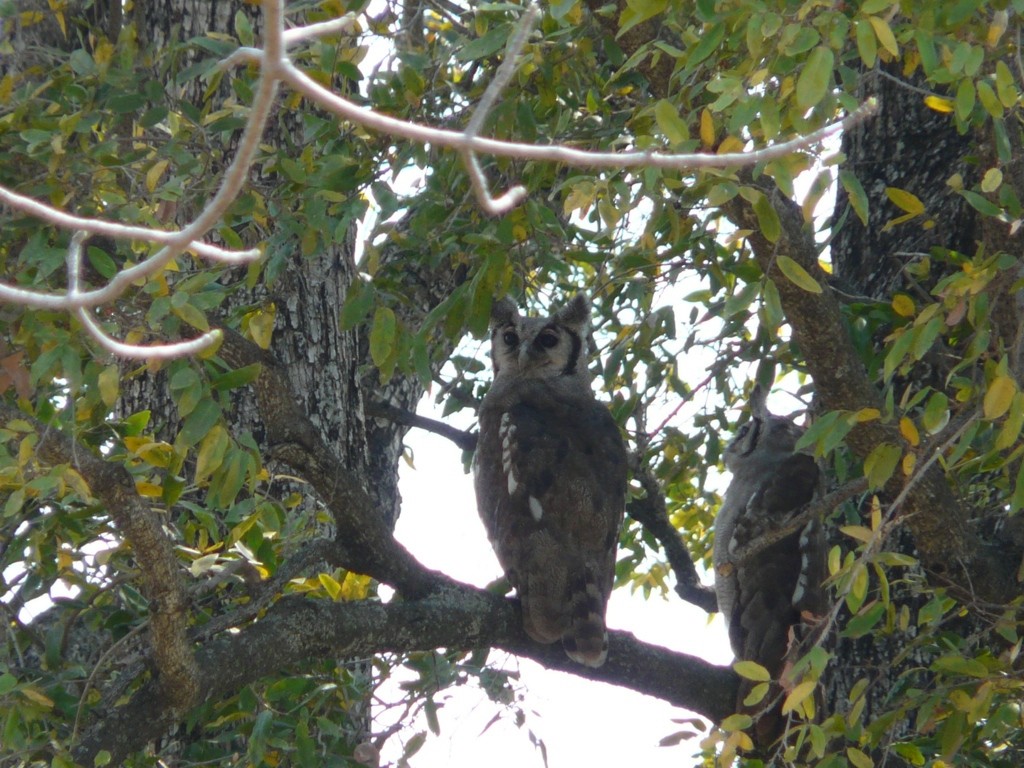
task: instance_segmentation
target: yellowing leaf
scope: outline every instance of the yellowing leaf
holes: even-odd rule
[[[990,193],[998,189],[1003,180],[1003,174],[1001,170],[997,168],[990,168],[985,174],[980,185],[983,192]]]
[[[892,475],[898,462],[902,455],[900,447],[890,443],[882,443],[875,448],[864,461],[864,472],[872,489],[883,487]]]
[[[717,152],[717,154],[724,154],[740,152],[744,149],[745,143],[737,137],[733,136],[727,136],[719,145]]]
[[[154,164],[146,173],[145,181],[146,187],[149,192],[154,192],[161,177],[169,164],[169,160],[163,159]]]
[[[899,428],[902,435],[913,448],[919,445],[920,440],[919,433],[912,420],[905,416],[900,419]]]
[[[201,441],[197,454],[194,484],[199,485],[213,474],[222,464],[226,451],[230,444],[230,439],[226,429],[221,424],[215,424]]]
[[[162,496],[163,490],[162,486],[150,482],[142,481],[138,481],[135,485],[136,491],[140,496],[148,498],[158,498]]]
[[[882,415],[879,409],[870,407],[859,409],[853,416],[853,418],[856,423],[863,423],[876,420]]]
[[[720,723],[721,730],[730,731],[742,730],[750,727],[752,723],[752,719],[749,715],[743,714],[732,714]]]
[[[767,682],[771,680],[771,676],[767,669],[761,665],[753,661],[747,660],[742,660],[733,663],[733,669],[743,678],[757,682]]]
[[[338,600],[341,593],[341,584],[329,574],[320,572],[318,575],[318,581],[325,590],[332,600]]]
[[[54,701],[43,693],[32,686],[26,686],[19,689],[19,693],[34,703],[45,708],[49,709],[54,706]]]
[[[276,315],[276,305],[272,304],[265,309],[252,312],[246,315],[248,333],[254,342],[263,350],[269,349]]]
[[[916,196],[908,191],[892,187],[887,187],[885,191],[890,201],[900,209],[913,216],[919,215],[925,213],[925,207],[922,201]]]
[[[916,465],[917,458],[915,454],[911,453],[906,453],[901,462],[901,469],[905,477],[910,477],[912,474]]]
[[[705,108],[701,113],[700,120],[700,135],[701,141],[704,146],[709,148],[714,145],[715,137],[715,131],[713,119],[710,110]]]
[[[954,102],[950,99],[933,95],[929,95],[924,98],[924,102],[926,106],[934,111],[945,114],[952,113],[955,108]]]
[[[1000,450],[1008,448],[1016,444],[1024,424],[1024,393],[1018,392],[1014,397],[1010,413],[995,441],[995,447]]]
[[[753,686],[743,701],[744,706],[752,706],[761,702],[769,692],[770,688],[770,684],[766,682],[762,682]]]
[[[846,751],[847,757],[851,765],[855,768],[874,768],[873,759],[861,750],[854,747],[848,747]]]
[[[781,713],[786,714],[793,711],[803,703],[807,698],[813,694],[817,683],[812,680],[808,680],[801,683],[792,689],[784,700]]]
[[[103,369],[98,376],[98,386],[101,399],[106,406],[111,407],[115,404],[119,391],[119,369],[117,365],[110,365]]]
[[[373,580],[370,576],[349,572],[346,576],[341,586],[340,596],[342,600],[349,601],[356,601],[365,599],[368,595]]]
[[[871,529],[865,526],[840,526],[840,531],[845,534],[857,540],[868,544],[873,538],[873,533]]]
[[[1012,378],[1006,375],[998,375],[990,384],[983,400],[983,413],[986,418],[994,420],[1000,418],[1010,407],[1016,393],[1016,386]]]
[[[893,33],[887,22],[883,19],[877,16],[870,16],[868,19],[874,31],[879,43],[889,53],[895,58],[899,56],[899,50],[897,42]]]
[[[803,267],[790,257],[784,254],[780,254],[777,258],[777,264],[781,272],[793,283],[805,291],[816,294],[822,293],[822,288],[817,282]]]
[[[910,317],[914,315],[915,309],[914,301],[910,297],[905,294],[896,294],[893,299],[891,305],[896,314],[902,317]]]

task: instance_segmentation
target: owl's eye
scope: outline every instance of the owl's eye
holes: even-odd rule
[[[519,337],[515,332],[511,330],[504,331],[504,333],[502,338],[505,344],[511,347],[515,347],[519,342]]]
[[[746,436],[750,429],[750,423],[748,422],[740,427],[737,432],[735,438],[736,440],[740,440]]]
[[[556,346],[559,341],[559,337],[557,333],[549,330],[540,334],[538,341],[542,347],[550,349]]]

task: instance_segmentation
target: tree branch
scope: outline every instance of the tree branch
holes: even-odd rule
[[[460,430],[446,423],[420,415],[385,402],[376,401],[367,403],[366,410],[367,415],[386,419],[395,423],[420,429],[446,438],[465,451],[474,451],[477,443],[477,437],[476,433]]]
[[[336,526],[335,555],[348,569],[371,576],[410,597],[426,595],[451,582],[443,574],[425,569],[393,536],[366,490],[341,459],[325,442],[302,408],[279,364],[274,357],[232,330],[224,328],[224,342],[220,351],[222,358],[236,368],[256,363],[262,364],[260,373],[252,384],[274,458],[283,461],[308,481],[332,515]]]
[[[317,658],[350,658],[388,652],[399,653],[443,647],[457,651],[496,646],[545,665],[653,695],[717,721],[729,714],[734,707],[738,678],[730,668],[716,666],[695,657],[641,642],[628,632],[611,632],[609,660],[601,669],[585,669],[567,659],[560,647],[539,645],[525,636],[516,602],[465,586],[454,586],[426,599],[379,604],[367,603],[332,603],[300,597],[286,597],[273,606],[259,622],[209,641],[196,653],[202,672],[200,695],[205,700],[222,698],[255,681],[301,661]],[[109,751],[114,765],[166,731],[184,716],[169,703],[154,681],[144,685],[127,703],[105,715],[84,737],[73,753],[77,762],[89,766],[101,750]]]
[[[171,708],[183,709],[194,705],[199,687],[199,671],[185,632],[189,622],[189,601],[182,578],[182,570],[159,517],[136,491],[134,481],[123,467],[98,457],[63,432],[48,426],[0,401],[0,421],[9,429],[17,429],[16,422],[25,423],[37,437],[36,456],[51,466],[66,464],[74,468],[88,484],[90,492],[105,506],[139,562],[143,593],[149,601],[150,619],[150,642],[159,674],[157,683]]]
[[[677,582],[674,590],[682,599],[699,607],[710,613],[717,611],[717,600],[714,588],[702,585],[694,564],[682,538],[668,517],[662,489],[648,469],[637,469],[634,475],[646,492],[645,497],[632,500],[627,506],[627,511],[631,517],[642,525],[661,544]]]

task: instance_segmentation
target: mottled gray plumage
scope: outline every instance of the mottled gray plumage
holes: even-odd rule
[[[624,511],[626,486],[626,451],[619,429],[607,409],[594,398],[587,367],[590,308],[585,296],[579,295],[547,318],[522,317],[509,299],[496,304],[492,313],[491,352],[495,379],[479,410],[480,433],[474,460],[475,486],[479,511],[501,564],[521,599],[525,632],[544,644],[561,640],[570,658],[595,668],[604,662],[608,650],[604,614],[613,579],[617,542]]]
[[[770,530],[777,529],[820,493],[821,473],[812,456],[794,451],[803,430],[790,420],[767,412],[765,392],[757,385],[750,396],[751,419],[741,427],[725,451],[724,460],[732,478],[715,521],[715,537],[713,557],[718,605],[727,623],[731,645],[737,659],[752,660],[767,668],[776,682],[782,677],[793,636],[792,630],[801,623],[801,615],[819,615],[824,611],[825,545],[820,522],[815,519],[796,532],[738,562],[732,555]],[[765,748],[781,735],[782,723],[778,708],[762,714],[754,729],[755,744]],[[759,712],[779,690],[776,686],[768,698],[749,709],[738,705],[738,711]],[[750,684],[741,686],[740,703],[749,694]]]

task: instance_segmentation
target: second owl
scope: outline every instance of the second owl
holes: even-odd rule
[[[774,681],[768,696],[751,708],[743,704],[752,684],[745,680],[740,688],[738,709],[758,716],[753,735],[757,749],[764,751],[780,737],[784,729],[779,701],[781,681],[804,620],[824,614],[825,596],[822,583],[826,575],[824,533],[816,518],[797,531],[737,562],[734,554],[763,535],[783,527],[791,517],[819,495],[823,477],[813,457],[795,449],[803,430],[789,419],[768,412],[765,392],[758,384],[750,395],[750,420],[741,427],[724,452],[724,462],[732,477],[715,522],[713,557],[718,608],[726,620],[731,646],[737,658],[755,661],[767,669]]]
[[[479,410],[480,434],[473,465],[478,509],[501,564],[521,600],[525,632],[542,644],[560,641],[571,659],[594,668],[605,662],[608,644],[604,613],[613,582],[617,543],[624,512],[627,477],[626,451],[619,429],[608,410],[593,397],[587,365],[590,307],[586,297],[578,295],[548,318],[522,317],[509,299],[496,303],[492,312],[491,346],[494,380]]]

